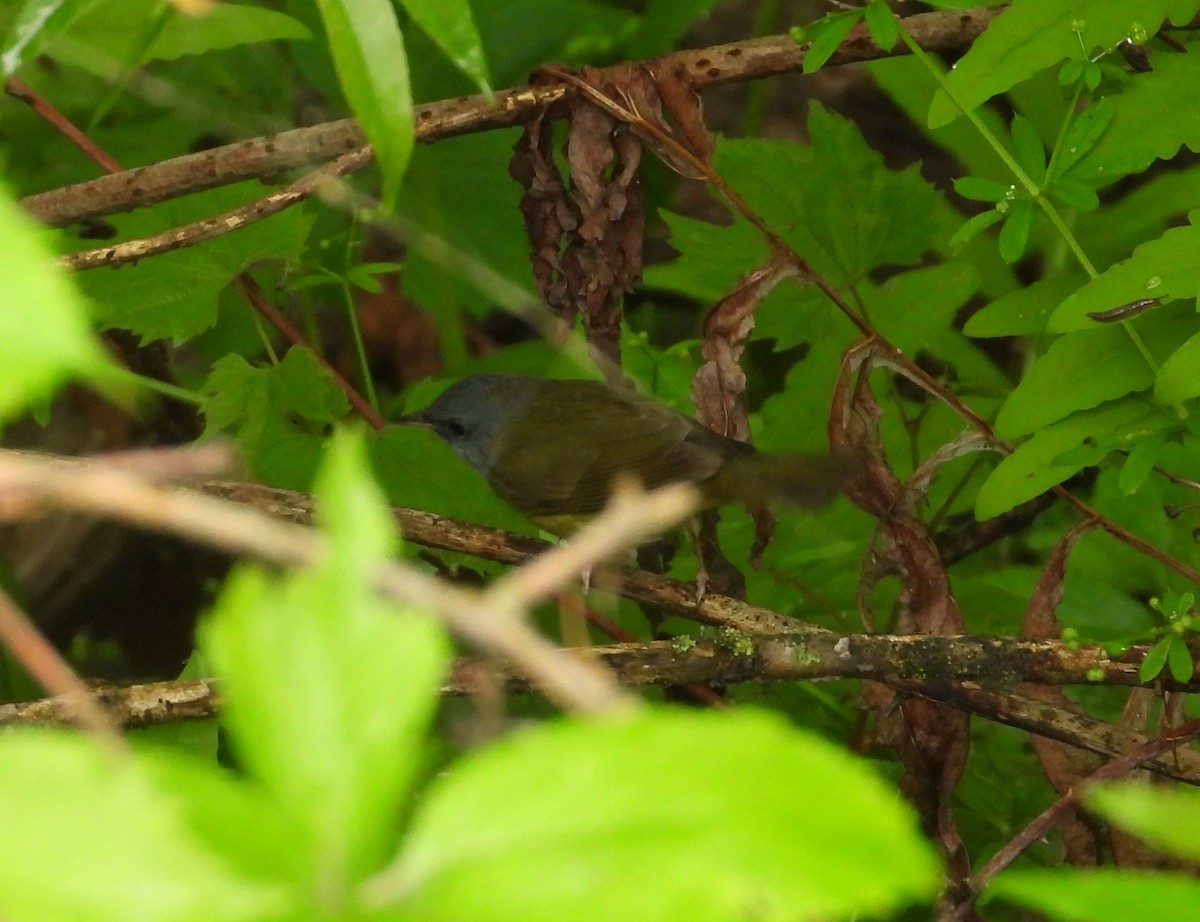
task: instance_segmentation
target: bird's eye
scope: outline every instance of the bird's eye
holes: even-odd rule
[[[449,419],[444,422],[443,427],[447,436],[451,438],[460,438],[466,435],[468,427],[463,421],[456,419]]]

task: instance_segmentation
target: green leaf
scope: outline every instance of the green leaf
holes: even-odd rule
[[[865,19],[871,37],[882,50],[889,51],[894,47],[899,36],[899,29],[894,15],[885,0],[871,0],[865,10]]]
[[[1085,467],[1098,463],[1111,449],[1128,447],[1144,436],[1161,430],[1172,423],[1169,418],[1138,397],[1127,397],[1073,415],[1038,431],[995,468],[980,489],[976,501],[976,515],[981,520],[996,516],[1064,481]],[[1072,455],[1063,460],[1069,451]]]
[[[1108,869],[1067,872],[1045,871],[1008,871],[998,876],[988,888],[989,895],[1006,899],[1040,911],[1061,922],[1145,922],[1149,919],[1170,919],[1174,922],[1200,922],[1200,882],[1186,876],[1147,871],[1128,872]]]
[[[998,238],[998,250],[1004,261],[1011,264],[1018,261],[1024,253],[1027,246],[1032,225],[1034,206],[1028,199],[1022,199],[1013,203],[1004,216],[1004,222]]]
[[[1110,99],[1102,99],[1093,103],[1077,115],[1073,117],[1056,155],[1053,168],[1055,176],[1063,176],[1093,150],[1110,125],[1115,114],[1115,107]]]
[[[1144,683],[1149,683],[1159,676],[1166,664],[1168,653],[1172,640],[1171,636],[1164,636],[1157,641],[1147,652],[1139,668],[1139,680]]]
[[[1154,373],[1123,326],[1114,324],[1067,334],[1057,339],[1033,365],[1005,402],[996,420],[996,431],[1002,438],[1009,439],[1032,432],[1077,410],[1087,409],[1127,394],[1148,389],[1154,381]]]
[[[881,156],[869,147],[853,123],[815,104],[809,114],[810,148],[777,141],[754,140],[720,141],[714,163],[721,174],[741,177],[737,188],[750,205],[823,275],[836,285],[851,285],[880,265],[908,265],[917,262],[934,241],[937,194],[921,176],[917,164],[900,171],[888,171]]]
[[[948,123],[960,114],[954,98],[969,110],[1066,58],[1076,58],[1098,47],[1107,52],[1139,27],[1153,29],[1167,17],[1179,25],[1189,19],[1199,4],[1192,0],[1139,0],[1135,7],[1127,0],[1058,0],[1050,4],[1042,0],[1014,0],[1009,10],[993,21],[946,77],[949,94],[940,90],[929,110],[929,127],[936,128]]]
[[[154,59],[169,60],[192,54],[201,54],[216,50],[269,41],[310,41],[313,34],[301,23],[292,17],[271,9],[222,3],[214,5],[201,15],[195,16],[179,13],[169,18],[144,55],[143,62]]]
[[[802,69],[803,74],[813,74],[825,64],[849,32],[863,17],[863,10],[856,9],[843,12],[830,14],[803,29],[797,41],[811,43],[805,54]]]
[[[648,267],[644,275],[647,286],[680,292],[704,302],[714,303],[731,291],[740,277],[755,266],[767,261],[769,251],[761,233],[748,222],[740,220],[726,227],[664,211],[662,218],[670,233],[669,244],[681,254],[678,259]]]
[[[100,378],[111,370],[110,363],[88,329],[86,304],[62,267],[57,266],[34,222],[15,205],[5,187],[0,185],[0,250],[4,255],[4,305],[0,312],[0,363],[5,371],[0,377],[0,422],[48,398],[69,376]]]
[[[196,922],[264,919],[279,913],[289,904],[287,888],[239,873],[190,829],[184,815],[191,807],[167,791],[134,761],[116,762],[90,740],[62,731],[40,730],[8,733],[0,749],[0,787],[20,795],[0,798],[0,902],[7,922],[125,922],[134,918],[150,922]]]
[[[1005,219],[1005,213],[996,208],[976,215],[964,222],[952,236],[948,242],[948,246],[951,251],[956,253],[964,246],[984,230]]]
[[[621,720],[560,723],[523,731],[461,762],[453,772],[435,782],[414,819],[410,838],[395,868],[385,873],[401,907],[415,918],[438,920],[477,918],[484,909],[491,920],[561,919],[628,920],[633,905],[639,920],[744,920],[750,906],[758,918],[824,919],[855,914],[881,915],[891,908],[934,894],[940,875],[931,847],[918,834],[912,813],[861,761],[767,713],[672,713],[648,710]],[[670,779],[670,784],[645,784],[647,778]]]
[[[296,489],[308,489],[317,466],[328,429],[350,410],[345,396],[307,347],[292,347],[277,366],[253,367],[235,353],[219,359],[203,388],[206,433],[232,432],[252,471],[269,484]]]
[[[373,148],[383,176],[382,202],[389,208],[393,205],[408,165],[414,142],[413,104],[404,41],[390,0],[317,0],[329,41],[330,49],[343,91]]]
[[[16,72],[26,62],[38,56],[46,45],[60,32],[69,27],[73,19],[98,0],[26,0],[14,14],[0,44],[0,74],[6,78]]]
[[[1043,332],[1050,315],[1065,298],[1084,284],[1087,278],[1081,271],[1051,276],[1010,292],[982,308],[966,322],[963,332],[970,337],[994,337],[1032,334]]]
[[[1122,492],[1128,495],[1136,493],[1145,482],[1155,464],[1159,462],[1165,446],[1165,441],[1162,435],[1145,437],[1132,446],[1121,468],[1118,484]]]
[[[1175,404],[1200,395],[1200,377],[1197,373],[1200,364],[1200,333],[1189,338],[1163,362],[1156,377],[1154,395],[1157,400],[1169,404]]]
[[[1087,804],[1116,825],[1164,851],[1187,861],[1200,860],[1200,844],[1195,833],[1200,823],[1200,792],[1189,788],[1175,788],[1139,783],[1123,783],[1095,788],[1086,794]]]
[[[1095,322],[1086,315],[1090,312],[1104,311],[1147,298],[1158,298],[1165,304],[1178,298],[1193,298],[1200,294],[1200,262],[1194,258],[1200,247],[1200,209],[1189,214],[1190,225],[1169,230],[1160,237],[1137,247],[1131,257],[1110,268],[1062,303],[1051,317],[1047,328],[1054,332],[1065,332],[1092,326]]]
[[[1082,211],[1093,211],[1099,208],[1100,204],[1099,197],[1091,187],[1079,182],[1062,179],[1057,179],[1047,188],[1046,192],[1049,197],[1069,207]]]
[[[956,192],[961,196],[970,200],[998,203],[1007,200],[1015,188],[1011,184],[1001,183],[994,180],[973,176],[965,176],[954,180],[953,185]]]
[[[1194,104],[1193,88],[1200,84],[1200,55],[1175,53],[1165,50],[1153,56],[1153,70],[1135,75],[1127,89],[1104,100],[1102,104],[1112,110],[1111,122],[1095,144],[1072,170],[1073,176],[1090,184],[1107,185],[1129,174],[1141,172],[1157,159],[1169,160],[1184,146],[1200,152],[1200,112]]]
[[[212,327],[217,316],[219,294],[240,273],[258,261],[297,258],[302,251],[313,220],[306,209],[294,207],[261,221],[193,247],[167,252],[128,267],[91,269],[78,275],[80,287],[96,302],[93,315],[102,326],[128,329],[140,335],[144,341],[165,338],[181,343]],[[120,222],[123,230],[136,236],[155,233],[231,210],[264,193],[260,184],[242,184],[159,205]]]
[[[1178,682],[1183,683],[1191,681],[1194,670],[1193,660],[1190,651],[1182,638],[1176,635],[1171,635],[1171,641],[1168,652],[1168,667],[1172,677]]]
[[[472,80],[482,92],[490,92],[490,78],[481,40],[470,5],[466,0],[401,0],[401,4],[407,13],[447,56],[459,70]]]
[[[374,593],[375,575],[393,547],[392,520],[367,474],[358,441],[342,435],[334,440],[316,489],[319,517],[329,533],[330,553],[316,568],[275,581],[259,570],[242,570],[230,580],[201,638],[229,696],[224,715],[238,756],[288,816],[308,833],[298,846],[312,848],[311,874],[331,902],[344,899],[349,887],[375,869],[396,848],[401,803],[422,760],[422,741],[438,699],[438,685],[450,652],[443,633],[431,615],[387,604]]]
[[[1015,156],[1018,163],[1033,182],[1039,186],[1045,181],[1046,157],[1045,148],[1041,137],[1033,123],[1019,114],[1015,114],[1010,127]]]

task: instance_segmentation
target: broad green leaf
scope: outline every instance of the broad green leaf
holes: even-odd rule
[[[5,371],[0,376],[0,422],[48,398],[60,384],[73,376],[100,378],[112,367],[88,328],[86,304],[62,267],[57,266],[34,222],[13,203],[6,187],[0,186],[0,250],[4,255],[4,305],[0,312],[0,363]]]
[[[317,0],[329,42],[330,49],[344,94],[372,145],[384,179],[382,201],[389,208],[393,206],[411,155],[415,137],[412,96],[404,41],[391,0]]]
[[[601,722],[565,721],[521,732],[467,759],[429,788],[397,865],[384,875],[398,908],[423,921],[486,917],[492,920],[566,919],[629,920],[632,905],[639,920],[744,920],[750,906],[757,917],[799,920],[882,914],[893,907],[932,896],[941,877],[931,848],[919,835],[911,812],[864,764],[816,736],[796,730],[774,715],[745,711],[734,714],[648,711],[626,718]]]
[[[1033,182],[1038,185],[1042,184],[1045,178],[1046,160],[1045,148],[1041,137],[1033,123],[1019,114],[1015,114],[1010,128],[1015,157],[1018,163]]]
[[[43,730],[8,733],[0,747],[0,786],[11,794],[0,799],[0,902],[6,922],[126,922],[132,918],[152,922],[227,922],[275,917],[288,905],[289,893],[283,885],[240,873],[194,831],[185,815],[193,810],[179,792],[170,793],[135,761],[117,763],[89,740],[68,732]]]
[[[350,410],[345,396],[307,348],[292,347],[277,366],[253,367],[237,354],[228,354],[217,362],[203,388],[207,434],[226,432],[233,434],[253,473],[271,485],[296,489],[308,489],[330,428]]]
[[[1164,361],[1157,374],[1154,393],[1156,399],[1169,404],[1179,403],[1200,395],[1200,333],[1188,339]]]
[[[1145,482],[1154,466],[1159,463],[1163,453],[1165,442],[1162,435],[1145,437],[1131,447],[1121,468],[1118,481],[1120,490],[1126,494],[1136,493]]]
[[[1172,634],[1168,655],[1168,668],[1171,675],[1177,682],[1188,682],[1192,679],[1194,671],[1194,664],[1190,651],[1182,637]]]
[[[1111,121],[1094,146],[1082,156],[1071,171],[1071,176],[1094,185],[1107,185],[1128,174],[1141,172],[1157,159],[1166,160],[1174,157],[1183,146],[1200,152],[1200,107],[1195,106],[1191,90],[1200,83],[1200,55],[1193,53],[1183,54],[1164,49],[1153,56],[1153,70],[1134,75],[1128,88],[1103,100],[1102,105],[1112,109]]]
[[[670,231],[669,244],[680,253],[680,258],[648,267],[645,273],[645,282],[649,287],[666,289],[688,295],[706,303],[714,303],[732,291],[741,277],[767,260],[769,250],[759,231],[746,221],[735,221],[732,225],[722,226],[664,211],[662,219]]]
[[[1124,783],[1096,788],[1086,795],[1088,805],[1118,826],[1166,852],[1188,861],[1200,860],[1200,843],[1194,831],[1200,827],[1200,792],[1189,788],[1175,788],[1139,783]]]
[[[193,16],[178,13],[170,19],[149,47],[143,60],[170,59],[248,44],[272,41],[310,41],[313,34],[299,21],[278,11],[257,7],[220,3],[214,5],[201,15]]]
[[[1054,171],[1057,176],[1065,175],[1080,161],[1092,152],[1109,127],[1115,114],[1115,108],[1111,99],[1101,99],[1094,102],[1077,115],[1073,117],[1056,155],[1054,163]]]
[[[1004,201],[1009,198],[1015,188],[1012,184],[1001,183],[990,179],[972,176],[965,176],[954,180],[953,185],[956,192],[963,197],[970,200],[997,203]]]
[[[1200,882],[1186,876],[1147,871],[1126,871],[1101,869],[1072,872],[1036,871],[1008,871],[998,876],[988,888],[989,896],[999,897],[1040,911],[1057,922],[1144,922],[1151,919],[1170,919],[1174,922],[1200,922]]]
[[[1017,289],[997,299],[974,314],[965,325],[963,331],[967,336],[984,338],[1042,333],[1050,315],[1065,298],[1084,284],[1086,277],[1081,271],[1052,276]]]
[[[1180,298],[1193,298],[1200,294],[1200,262],[1194,258],[1200,247],[1200,214],[1200,210],[1189,213],[1190,225],[1169,230],[1160,237],[1137,247],[1131,257],[1112,267],[1063,302],[1050,318],[1048,329],[1054,332],[1066,332],[1093,326],[1095,322],[1086,314],[1112,309],[1144,299],[1157,298],[1164,304]]]
[[[99,0],[25,0],[20,9],[16,11],[0,44],[0,75],[6,78],[14,73],[27,61],[42,53],[42,49],[60,32],[69,27],[73,19],[84,12]]]
[[[881,156],[866,144],[854,123],[815,104],[809,113],[810,148],[782,142],[759,140],[722,141],[718,145],[714,164],[722,175],[738,177],[737,190],[755,211],[835,286],[852,284],[880,265],[912,265],[933,243],[937,195],[921,177],[917,164],[898,172],[887,169]]]
[[[1009,396],[996,420],[996,431],[1002,438],[1013,438],[1036,430],[1077,410],[1086,409],[1128,394],[1148,389],[1154,382],[1154,370],[1138,348],[1133,337],[1137,335],[1152,356],[1165,354],[1179,342],[1200,331],[1200,320],[1193,311],[1180,306],[1151,312],[1128,324],[1108,324],[1067,334],[1057,339],[1026,373],[1019,385]]]
[[[482,92],[489,92],[490,79],[479,32],[476,25],[470,4],[465,0],[401,0],[401,4],[407,13],[447,56],[457,68],[474,82]]]
[[[273,10],[225,3],[216,4],[201,15],[186,14],[157,0],[90,0],[67,28],[59,31],[41,47],[41,52],[101,76],[111,77],[115,62],[134,68],[154,60],[166,60],[249,44],[278,40],[309,40],[312,36],[308,29],[294,18]],[[154,22],[154,27],[147,32],[146,25]]]
[[[312,850],[311,876],[331,902],[345,898],[351,886],[375,869],[397,846],[401,805],[423,756],[422,741],[438,699],[438,684],[449,654],[444,634],[429,614],[387,604],[374,593],[375,575],[394,545],[390,517],[366,471],[358,442],[344,436],[334,439],[317,486],[318,512],[332,542],[329,556],[312,569],[276,581],[259,570],[242,570],[231,579],[202,635],[202,646],[216,667],[229,700],[224,713],[238,757],[285,813],[306,832],[298,846]]]
[[[996,467],[980,489],[976,501],[976,514],[980,521],[996,516],[1064,481],[1082,469],[1097,463],[1113,448],[1127,448],[1141,438],[1171,425],[1170,419],[1140,398],[1128,397],[1088,410],[1082,411],[1038,431]]]
[[[650,0],[643,5],[637,24],[637,30],[626,47],[626,54],[631,59],[647,58],[668,52],[675,49],[680,38],[705,14],[716,4],[719,0]]]
[[[1154,30],[1167,17],[1179,25],[1190,18],[1200,4],[1193,0],[1139,0],[1135,6],[1127,0],[1014,0],[1009,10],[994,20],[947,76],[949,94],[940,90],[929,109],[929,124],[932,129],[948,123],[960,114],[957,102],[970,109],[1066,58],[1077,58],[1098,48],[1106,52],[1137,31]]]
[[[80,287],[94,302],[93,315],[102,326],[131,330],[147,341],[165,337],[179,343],[209,329],[217,319],[218,295],[241,272],[258,261],[278,259],[293,260],[301,254],[313,220],[307,209],[295,207],[193,247],[170,251],[129,266],[93,269],[78,274]],[[118,222],[127,235],[147,235],[229,211],[264,193],[260,184],[242,184],[192,196],[183,201],[165,203]]]

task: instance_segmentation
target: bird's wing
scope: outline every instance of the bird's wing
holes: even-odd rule
[[[498,494],[522,513],[537,516],[587,514],[599,511],[607,503],[613,480],[620,475],[632,476],[649,488],[673,482],[699,482],[717,473],[726,456],[720,449],[724,440],[668,407],[631,393],[613,400],[611,393],[603,401],[540,399],[531,402],[525,421],[509,426],[498,440],[489,481]]]

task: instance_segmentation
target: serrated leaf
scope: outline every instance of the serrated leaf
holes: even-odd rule
[[[1137,397],[1128,397],[1073,415],[1040,430],[997,465],[979,490],[976,501],[976,514],[980,521],[996,516],[1064,481],[1085,467],[1098,463],[1114,447],[1127,447],[1146,435],[1159,431],[1171,424],[1169,418]],[[1061,459],[1069,452],[1076,452],[1068,462]]]
[[[1008,293],[982,308],[966,322],[962,332],[969,336],[982,338],[1033,334],[1043,332],[1050,315],[1064,299],[1083,285],[1087,278],[1081,271],[1048,277]]]
[[[815,104],[809,114],[810,148],[777,141],[753,140],[719,141],[714,164],[722,175],[739,177],[737,189],[751,207],[834,285],[852,284],[880,265],[909,265],[917,261],[933,243],[938,196],[920,175],[917,164],[898,172],[887,169],[880,154],[868,147],[854,123]]]
[[[858,913],[875,916],[908,901],[927,898],[937,887],[938,867],[928,843],[919,840],[911,812],[862,763],[817,737],[794,729],[774,715],[754,712],[693,714],[647,710],[626,719],[601,722],[562,722],[519,733],[463,761],[429,790],[414,820],[408,844],[390,876],[405,897],[399,907],[422,919],[474,919],[486,901],[488,918],[496,922],[535,919],[629,920],[632,905],[639,919],[733,920],[746,918],[747,905],[763,918],[826,919]],[[718,852],[723,857],[697,879],[695,864]],[[671,785],[645,785],[645,778],[671,778]],[[754,778],[754,784],[729,785],[730,777]],[[796,789],[821,792],[819,796],[795,798]]]
[[[670,233],[669,242],[681,255],[678,259],[648,267],[644,275],[647,286],[680,292],[705,302],[715,302],[731,291],[741,276],[767,259],[769,251],[761,233],[746,221],[735,221],[732,225],[722,226],[664,211],[661,216]]]
[[[1104,311],[1147,298],[1159,298],[1164,304],[1176,299],[1196,297],[1200,292],[1200,261],[1194,257],[1200,250],[1200,210],[1189,213],[1190,226],[1170,229],[1157,239],[1138,246],[1131,257],[1110,268],[1075,294],[1067,298],[1051,316],[1047,329],[1056,332],[1066,332],[1091,326],[1095,323],[1087,313]]]
[[[1200,55],[1195,53],[1183,54],[1165,50],[1153,56],[1153,70],[1135,75],[1127,89],[1106,99],[1103,105],[1113,107],[1111,122],[1096,143],[1072,169],[1073,177],[1092,185],[1107,185],[1126,175],[1142,172],[1156,160],[1171,159],[1184,146],[1200,152],[1200,108],[1194,104],[1194,88],[1200,84]]]
[[[1007,11],[995,19],[947,76],[948,93],[940,90],[931,104],[928,123],[932,129],[947,124],[959,115],[958,102],[969,110],[1066,58],[1078,58],[1083,48],[1089,55],[1095,47],[1107,51],[1130,36],[1139,27],[1153,29],[1167,17],[1178,25],[1190,18],[1200,4],[1192,0],[1139,0],[1135,10],[1127,0],[1057,0],[1051,4],[1042,0],[1015,0]]]
[[[233,435],[255,475],[272,485],[307,490],[317,466],[328,430],[350,410],[345,396],[307,348],[292,347],[277,366],[253,367],[235,353],[218,360],[203,387],[206,433],[228,432]]]
[[[0,376],[0,422],[49,397],[60,383],[74,375],[97,378],[111,370],[110,363],[88,328],[87,306],[65,271],[56,264],[34,222],[15,205],[4,186],[0,185],[0,250],[4,255],[4,305],[0,312],[0,363],[5,371]]]
[[[376,573],[393,548],[392,520],[367,473],[359,441],[344,435],[335,438],[317,484],[318,517],[329,533],[330,553],[316,566],[276,582],[259,570],[242,570],[229,581],[211,620],[201,632],[202,647],[216,668],[228,699],[223,714],[240,760],[291,820],[306,831],[298,845],[312,851],[311,873],[328,900],[344,903],[351,886],[373,871],[397,846],[401,803],[423,759],[422,742],[438,700],[438,683],[448,661],[449,648],[439,624],[426,612],[401,609],[380,599],[375,592]]]
[[[1034,364],[1004,403],[996,420],[996,433],[1007,440],[1032,432],[1077,410],[1090,408],[1112,399],[1149,388],[1153,381],[1153,373],[1135,346],[1126,330],[1119,326],[1105,326],[1097,329],[1080,331],[1060,337]]]
[[[1107,869],[1089,869],[1066,872],[1040,871],[1008,871],[996,877],[989,887],[989,894],[1039,910],[1058,922],[1145,922],[1149,919],[1169,918],[1176,922],[1198,922],[1200,915],[1200,882],[1182,875],[1144,870],[1122,871]]]
[[[811,43],[805,54],[802,66],[802,73],[809,74],[816,72],[825,64],[851,29],[862,19],[864,14],[860,8],[828,15],[814,23],[804,27],[802,40]]]
[[[179,13],[169,18],[143,56],[143,62],[155,59],[171,60],[190,54],[197,54],[249,44],[271,41],[310,41],[313,35],[301,22],[283,13],[270,9],[222,3],[213,5],[200,16],[192,16]]]
[[[474,82],[481,92],[490,92],[490,79],[481,39],[470,4],[465,0],[400,0],[403,8],[445,54],[459,70]]]
[[[330,49],[343,91],[373,148],[383,177],[382,203],[390,208],[394,203],[411,155],[415,137],[412,97],[404,42],[391,0],[318,0],[317,4],[328,36]]]
[[[194,337],[216,323],[219,293],[241,272],[258,261],[276,259],[295,259],[303,250],[313,219],[305,209],[296,207],[193,247],[172,251],[117,269],[99,268],[77,274],[81,289],[95,301],[93,315],[102,326],[131,330],[146,341],[163,338],[179,342]],[[242,185],[199,194],[151,208],[120,223],[126,233],[150,234],[229,211],[262,194],[261,188]]]
[[[1200,844],[1195,833],[1200,820],[1200,791],[1182,787],[1177,788],[1139,783],[1126,783],[1096,788],[1084,795],[1088,805],[1118,826],[1168,853],[1188,861],[1200,860]]]
[[[190,808],[157,784],[134,762],[117,763],[88,739],[64,731],[29,730],[7,734],[0,752],[0,786],[21,794],[0,799],[0,899],[8,922],[122,922],[135,918],[151,922],[202,922],[213,919],[216,906],[221,920],[254,920],[275,917],[290,904],[286,887],[241,874],[192,833],[182,815]],[[71,873],[62,874],[63,861],[69,863]]]

